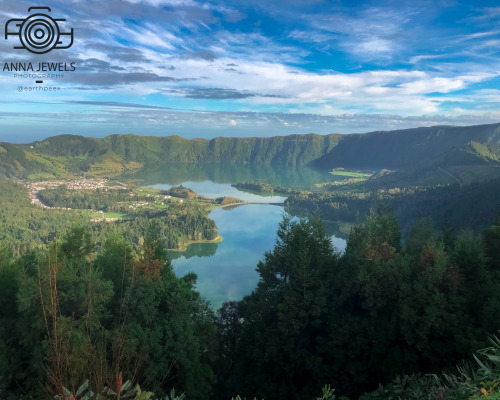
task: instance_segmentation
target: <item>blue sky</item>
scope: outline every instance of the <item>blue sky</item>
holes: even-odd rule
[[[106,1],[49,0],[41,2],[0,1],[1,26],[11,18],[26,18],[31,6],[50,6],[52,17],[68,19],[61,26],[61,32],[74,27],[74,45],[66,50],[56,49],[44,55],[35,55],[23,50],[13,50],[17,38],[0,39],[0,64],[15,62],[75,62],[76,71],[64,73],[64,78],[47,79],[40,85],[30,78],[14,78],[14,72],[0,71],[0,141],[27,142],[59,134],[75,134],[98,137],[114,134],[166,135],[177,134],[186,138],[226,136],[267,136],[306,133],[345,133],[395,129],[443,124],[466,125],[500,122],[500,6],[498,1],[392,1],[250,0],[218,1],[176,0],[112,0]],[[19,86],[55,86],[62,89],[56,92],[18,92]]]

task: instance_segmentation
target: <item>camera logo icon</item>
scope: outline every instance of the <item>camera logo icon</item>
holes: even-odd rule
[[[68,32],[61,32],[58,23],[59,22],[67,21],[64,19],[55,19],[48,15],[35,11],[37,12],[24,19],[10,19],[5,25],[5,39],[7,40],[9,36],[18,36],[22,46],[14,46],[14,49],[25,49],[32,53],[39,54],[47,53],[54,49],[69,49],[73,44],[73,28]],[[29,14],[33,10],[47,10],[51,12],[50,7],[32,7],[28,9]]]

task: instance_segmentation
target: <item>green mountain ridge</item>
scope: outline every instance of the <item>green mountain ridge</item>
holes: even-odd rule
[[[492,144],[485,144],[472,141],[465,145],[458,147],[454,147],[443,153],[438,155],[433,159],[424,160],[416,164],[376,178],[373,183],[378,187],[388,188],[403,183],[415,185],[427,185],[459,183],[460,185],[475,182],[500,178],[500,165],[498,153],[500,146]]]
[[[496,167],[500,159],[500,124],[495,124],[461,127],[439,126],[391,131],[380,131],[361,134],[338,134],[320,135],[312,134],[269,137],[230,138],[220,137],[213,139],[185,139],[178,136],[158,137],[131,135],[111,135],[104,138],[92,138],[70,135],[61,135],[28,144],[0,143],[0,176],[35,179],[41,177],[61,177],[85,173],[96,176],[108,176],[138,170],[144,166],[167,163],[184,165],[191,164],[205,164],[274,165],[294,166],[310,165],[323,169],[330,169],[339,167],[371,170],[386,169],[408,171],[449,166],[483,166]],[[390,174],[386,179],[392,182],[397,175]],[[484,170],[478,173],[484,178]]]
[[[162,163],[192,164],[207,163],[231,163],[260,165],[269,164],[280,164],[294,166],[307,164],[331,150],[340,141],[341,135],[322,135],[308,134],[266,138],[216,138],[211,140],[201,139],[183,139],[178,136],[160,137],[151,137],[131,135],[113,135],[100,139],[69,135],[57,136],[28,144],[18,145],[4,143],[0,144],[6,151],[0,152],[0,175],[22,178],[28,178],[32,175],[49,174],[61,176],[55,165],[60,157],[64,158],[66,173],[76,173],[89,172],[94,175],[100,171],[108,173],[120,173],[128,169],[137,169],[144,165]],[[138,163],[133,165],[126,165],[130,163]]]
[[[40,142],[35,142],[28,145],[33,151],[55,156],[81,155],[100,156],[110,151],[117,155],[129,161],[144,162],[179,162],[183,163],[204,162],[237,162],[263,164],[270,163],[281,163],[294,165],[307,163],[326,153],[336,145],[341,135],[328,135],[324,136],[312,134],[304,135],[295,135],[265,138],[254,137],[250,138],[232,138],[220,137],[209,140],[205,139],[184,139],[178,136],[158,137],[130,135],[112,135],[101,139],[89,138],[67,135],[52,137]]]
[[[464,146],[471,142],[495,145],[500,144],[500,124],[483,125],[460,127],[440,126],[390,131],[380,131],[361,134],[346,135],[335,148],[315,161],[315,165],[325,168],[333,168],[337,167],[352,168],[380,169],[384,168],[397,169],[409,167],[433,160],[451,149]]]

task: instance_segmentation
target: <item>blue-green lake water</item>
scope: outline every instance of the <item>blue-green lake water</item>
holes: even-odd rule
[[[178,276],[182,276],[190,272],[194,272],[198,275],[197,288],[204,297],[209,300],[214,308],[220,307],[224,301],[239,300],[255,288],[259,278],[256,268],[258,262],[263,259],[264,253],[273,249],[276,241],[276,232],[282,218],[283,208],[279,206],[250,204],[229,209],[223,208],[212,210],[209,215],[216,223],[223,241],[218,243],[196,244],[189,246],[185,252],[170,252],[175,271]],[[332,236],[332,243],[340,251],[345,250],[345,240]]]
[[[219,230],[219,234],[223,237],[223,241],[218,243],[215,254],[205,257],[203,253],[196,255],[190,254],[182,255],[173,261],[176,273],[181,276],[193,271],[198,275],[197,288],[203,296],[209,300],[214,308],[218,308],[224,301],[241,299],[244,295],[248,294],[255,288],[259,278],[255,269],[265,252],[273,249],[276,238],[275,233],[281,220],[282,207],[266,205],[245,205],[230,209],[214,209],[209,216],[214,220]]]
[[[258,262],[262,260],[266,251],[271,251],[275,245],[278,226],[282,219],[283,207],[269,204],[250,204],[228,208],[221,208],[210,211],[209,217],[217,224],[219,234],[224,239],[218,243],[198,243],[190,245],[184,252],[169,252],[176,273],[179,277],[193,271],[198,276],[197,289],[211,304],[214,309],[220,307],[224,301],[239,300],[255,288],[259,278],[256,268]],[[155,173],[143,175],[143,186],[161,189],[168,189],[172,186],[181,184],[206,197],[213,198],[224,196],[231,196],[247,202],[262,203],[283,203],[286,198],[281,196],[263,196],[238,190],[230,185],[236,182],[258,180],[299,187],[303,187],[329,179],[327,175],[320,175],[313,171],[303,170],[282,172],[267,168],[265,178],[262,171],[248,171],[244,169],[239,171],[235,168],[199,169],[190,178],[188,170],[169,168],[159,168]],[[332,242],[338,251],[344,251],[346,243],[344,239],[332,236]]]
[[[269,203],[283,203],[287,197],[277,196],[264,196],[239,190],[227,183],[216,183],[209,180],[199,182],[189,181],[182,182],[182,185],[191,189],[198,194],[210,198],[215,198],[223,196],[235,197],[246,202]],[[173,185],[165,184],[155,184],[155,185],[148,186],[157,189],[166,190],[170,189]]]

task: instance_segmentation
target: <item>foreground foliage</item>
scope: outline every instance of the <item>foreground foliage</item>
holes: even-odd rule
[[[478,399],[486,397],[490,399],[500,399],[500,339],[493,335],[490,339],[491,346],[479,351],[474,356],[474,362],[462,363],[457,369],[457,373],[446,373],[438,375],[416,376],[407,376],[399,377],[386,386],[381,386],[376,390],[362,397],[362,400],[403,399],[413,400],[428,399],[438,399],[459,400]]]
[[[353,228],[343,255],[336,252],[319,219],[296,219],[286,214],[278,230],[276,245],[256,267],[261,277],[255,290],[239,302],[227,302],[215,315],[194,289],[196,276],[176,277],[161,240],[161,227],[151,224],[137,253],[121,233],[109,235],[101,247],[96,247],[93,233],[83,227],[74,227],[60,240],[53,241],[47,249],[26,252],[14,259],[8,241],[0,241],[0,396],[7,399],[68,397],[134,398],[139,399],[166,398],[173,388],[190,400],[212,398],[229,399],[239,393],[243,398],[288,399],[313,399],[324,386],[323,399],[345,396],[368,399],[466,399],[484,396],[499,397],[500,341],[493,335],[488,348],[485,333],[495,334],[500,327],[500,267],[498,253],[500,246],[500,218],[479,237],[468,230],[455,237],[448,230],[438,235],[426,221],[415,226],[403,244],[398,224],[388,209],[382,207],[368,217],[365,224]],[[140,393],[137,386],[121,384],[122,378],[149,389]],[[79,386],[88,379],[88,387]]]
[[[260,280],[254,292],[238,303],[226,303],[219,312],[219,335],[221,358],[218,374],[220,381],[218,388],[221,398],[235,392],[251,397],[303,399],[312,397],[319,386],[329,383],[341,394],[356,398],[401,374],[424,373],[437,373],[471,356],[472,352],[485,344],[485,332],[495,333],[499,329],[500,301],[498,260],[495,256],[499,244],[497,230],[500,221],[487,231],[483,239],[465,231],[455,239],[448,232],[438,237],[429,224],[422,222],[412,230],[406,243],[402,245],[397,221],[386,208],[370,215],[364,225],[355,227],[350,235],[345,253],[341,256],[333,251],[329,238],[318,221],[310,220],[297,221],[286,216],[280,227],[276,246],[258,266]]]
[[[118,235],[109,237],[100,252],[96,253],[92,235],[83,228],[72,228],[62,241],[53,243],[47,252],[30,252],[13,262],[6,253],[0,269],[2,297],[0,301],[1,334],[0,373],[3,384],[1,398],[20,399],[23,393],[29,393],[30,398],[45,398],[47,393],[64,395],[63,387],[73,393],[86,378],[99,394],[106,386],[115,387],[119,371],[124,371],[125,377],[147,387],[160,395],[175,387],[193,399],[205,398],[214,380],[211,364],[214,330],[212,313],[207,304],[193,289],[196,279],[193,274],[180,278],[176,277],[153,227],[147,237],[139,255],[135,256],[129,243]]]

